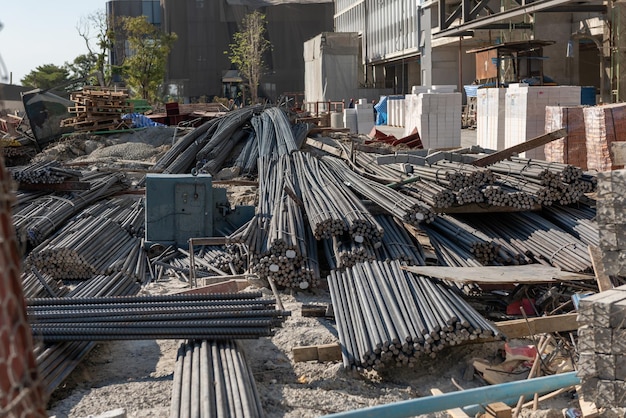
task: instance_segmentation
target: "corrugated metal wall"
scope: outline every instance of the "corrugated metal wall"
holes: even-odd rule
[[[413,55],[417,52],[419,44],[418,5],[417,0],[336,0],[335,9],[335,27],[337,32],[358,32],[364,37],[363,46],[364,59],[366,63],[374,64],[381,61],[398,58],[404,55]]]

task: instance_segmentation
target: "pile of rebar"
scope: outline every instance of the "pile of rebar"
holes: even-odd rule
[[[427,278],[415,276],[403,270],[397,262],[374,262],[358,264],[342,272],[332,271],[328,279],[343,356],[343,362],[346,367],[361,369],[380,369],[386,366],[416,367],[418,358],[422,355],[434,356],[445,347],[455,345],[470,339],[487,338],[501,335],[495,326],[485,319],[456,293],[442,284]]]
[[[13,179],[21,183],[28,183],[35,184],[39,183],[48,184],[57,184],[69,180],[78,180],[83,175],[80,171],[63,168],[59,162],[55,161],[45,161],[31,164],[28,166],[17,169],[12,167],[11,171]]]
[[[141,240],[131,235],[117,223],[106,218],[92,217],[78,218],[66,224],[58,234],[48,239],[38,246],[30,253],[25,262],[26,266],[34,266],[42,272],[55,278],[62,279],[87,279],[94,275],[115,271],[115,267],[120,268],[120,262],[124,265],[129,260],[129,269],[139,274],[146,274],[139,271],[142,255]]]
[[[592,270],[592,264],[588,251],[587,244],[536,213],[532,212],[519,212],[506,214],[493,214],[489,217],[468,215],[458,216],[459,219],[490,237],[507,243],[519,253],[526,256],[533,262],[554,266],[566,271],[577,272],[587,272]]]
[[[128,188],[129,184],[125,176],[118,173],[113,174],[91,173],[83,176],[82,181],[90,183],[90,189],[85,191],[62,194],[52,194],[27,201],[22,205],[16,208],[13,217],[18,239],[23,242],[27,242],[33,246],[41,243],[73,216],[91,204]]]
[[[430,207],[426,206],[423,202],[381,184],[365,178],[353,172],[349,168],[344,162],[333,157],[323,157],[322,159],[332,171],[335,176],[346,184],[357,193],[367,198],[386,210],[390,214],[407,223],[417,226],[421,223],[426,223],[430,222],[434,219],[435,215]]]
[[[177,354],[171,400],[170,417],[222,418],[239,417],[263,417],[264,414],[252,371],[246,361],[243,350],[237,341],[190,340],[181,344]]]
[[[37,344],[34,351],[36,356],[39,370],[44,383],[46,392],[49,396],[70,374],[95,345],[96,342],[84,341],[57,343]],[[129,295],[135,295],[141,288],[135,280],[120,273],[113,275],[99,275],[82,282],[65,295],[69,298],[114,296]],[[35,295],[25,295],[29,298]],[[38,341],[36,334],[33,338]]]
[[[589,206],[580,204],[576,206],[554,206],[543,208],[542,212],[542,216],[565,230],[565,231],[579,239],[586,244],[598,247],[600,245],[599,228],[596,218],[596,209]]]
[[[27,313],[35,337],[46,342],[77,341],[95,341],[155,339],[246,339],[272,335],[272,329],[279,325],[289,313],[275,309],[273,300],[262,299],[260,291],[228,294],[183,294],[156,296],[142,296],[86,298],[58,298],[28,299],[27,304]]]

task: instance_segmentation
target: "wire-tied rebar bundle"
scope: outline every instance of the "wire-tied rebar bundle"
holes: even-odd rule
[[[57,184],[69,180],[78,180],[83,174],[79,171],[62,167],[58,161],[43,161],[30,164],[30,165],[19,169],[15,168],[10,169],[13,179],[18,182],[36,184]]]
[[[57,298],[29,299],[27,305],[27,314],[35,337],[47,342],[74,341],[91,341],[139,339],[236,339],[255,338],[272,335],[273,328],[281,324],[288,312],[276,310],[274,300],[261,299],[260,292],[217,294],[186,294],[151,296],[88,298]]]
[[[535,262],[560,268],[565,271],[578,272],[591,272],[592,266],[587,244],[568,233],[553,223],[534,212],[519,212],[507,214],[493,214],[488,218],[478,216],[464,215],[457,218],[490,237],[497,238],[502,242],[506,242],[520,253],[525,255]]]
[[[378,215],[374,217],[383,228],[385,232],[382,239],[382,245],[375,250],[377,254],[376,259],[380,261],[388,261],[395,260],[407,265],[425,265],[425,257],[423,249],[421,245],[410,237],[405,227],[401,225],[392,217],[388,215]]]
[[[262,418],[264,414],[252,371],[247,363],[242,349],[237,341],[190,340],[181,344],[177,354],[171,400],[170,417],[224,418],[237,417],[257,417]]]
[[[333,172],[336,176],[357,193],[364,196],[386,210],[386,211],[404,222],[417,226],[421,223],[427,223],[432,221],[435,216],[431,209],[423,203],[415,198],[401,193],[384,185],[365,178],[351,171],[346,164],[342,161],[332,157],[323,157],[322,159]]]
[[[93,173],[83,176],[82,181],[91,183],[89,190],[64,194],[53,194],[36,198],[19,207],[14,213],[14,223],[19,240],[26,241],[33,246],[39,245],[70,218],[86,207],[113,194],[127,189],[129,185],[126,177],[122,174],[112,174]]]
[[[397,262],[375,262],[358,264],[342,272],[332,271],[328,279],[345,366],[360,369],[379,369],[389,365],[405,367],[415,367],[417,359],[424,354],[433,356],[445,347],[458,344],[466,340],[501,336],[496,327],[480,315],[466,302],[453,291],[440,283],[427,278],[416,276],[403,270]]]
[[[542,216],[562,228],[570,234],[578,238],[586,244],[598,247],[600,244],[598,224],[596,220],[596,210],[589,206],[580,204],[577,206],[554,206],[543,208],[542,212]]]
[[[354,194],[342,181],[335,176],[332,170],[328,168],[324,162],[307,154],[298,152],[292,154],[299,183],[299,189],[309,222],[317,240],[340,236],[347,232],[356,243],[363,243],[366,239],[374,243],[379,241],[383,234],[383,230],[359,199]]]

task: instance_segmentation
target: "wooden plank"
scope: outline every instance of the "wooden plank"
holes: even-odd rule
[[[448,409],[446,411],[450,417],[455,418],[467,418],[471,417],[462,410],[463,409],[456,407],[458,408],[454,408]],[[431,394],[435,396],[442,395],[443,393],[442,391],[437,388],[431,388],[430,390]]]
[[[303,304],[301,308],[301,315],[304,317],[325,317],[327,310],[327,306],[317,305]]]
[[[583,418],[589,418],[596,417],[600,414],[594,402],[589,401],[584,399],[584,395],[582,389],[580,385],[575,386],[578,397],[579,404],[582,415]]]
[[[312,138],[306,138],[306,144],[310,146],[336,156],[339,157],[343,157],[343,152],[342,150],[320,141],[316,140]]]
[[[342,359],[341,346],[337,343],[328,344],[296,347],[295,346],[292,351],[294,362],[315,361],[320,361],[324,362],[329,361],[339,361]]]
[[[598,247],[589,245],[588,249],[591,259],[593,268],[595,273],[596,280],[599,288],[599,292],[601,292],[612,289],[613,285],[609,277],[606,273],[604,267],[600,250]]]
[[[537,264],[527,264],[529,265],[507,266],[463,267],[425,266],[404,266],[403,269],[413,273],[462,283],[493,284],[514,284],[521,283],[528,284],[551,283],[562,281],[567,281],[590,280],[593,276],[582,274],[562,271],[558,268]]]
[[[293,347],[292,352],[294,362],[299,362],[314,361],[318,360],[318,351],[316,346],[303,346],[299,347]]]
[[[507,338],[520,338],[530,336],[534,334],[573,331],[578,329],[577,313],[564,314],[533,318],[514,320],[496,322],[495,325]]]
[[[487,405],[485,409],[486,411],[486,416],[497,418],[512,418],[512,408],[504,402],[496,402]]]
[[[558,130],[542,135],[524,142],[494,153],[476,160],[472,163],[474,166],[483,167],[493,164],[511,157],[512,156],[535,148],[561,138],[567,136],[567,130],[563,128]]]
[[[626,141],[615,141],[611,143],[611,151],[613,158],[613,164],[619,166],[626,165]]]
[[[91,184],[89,182],[73,181],[65,181],[61,183],[19,183],[18,189],[22,190],[35,191],[79,191],[88,190],[91,188]]]
[[[322,362],[331,361],[342,361],[342,355],[341,348],[339,343],[333,343],[329,344],[317,345],[318,356],[318,360]]]

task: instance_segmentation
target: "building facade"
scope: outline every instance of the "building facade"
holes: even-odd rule
[[[238,26],[245,15],[256,10],[266,15],[266,36],[273,46],[265,58],[266,68],[259,87],[259,96],[273,102],[285,92],[300,92],[304,90],[304,74],[303,45],[305,41],[324,31],[333,31],[333,0],[171,0],[151,1],[114,0],[107,3],[107,11],[114,16],[128,15],[132,16],[147,15],[150,21],[161,26],[164,31],[176,33],[178,37],[168,59],[166,93],[171,99],[182,101],[211,101],[215,97],[231,97],[236,91],[233,86],[238,80],[227,54],[234,33],[240,30]],[[112,55],[113,64],[120,53]]]

